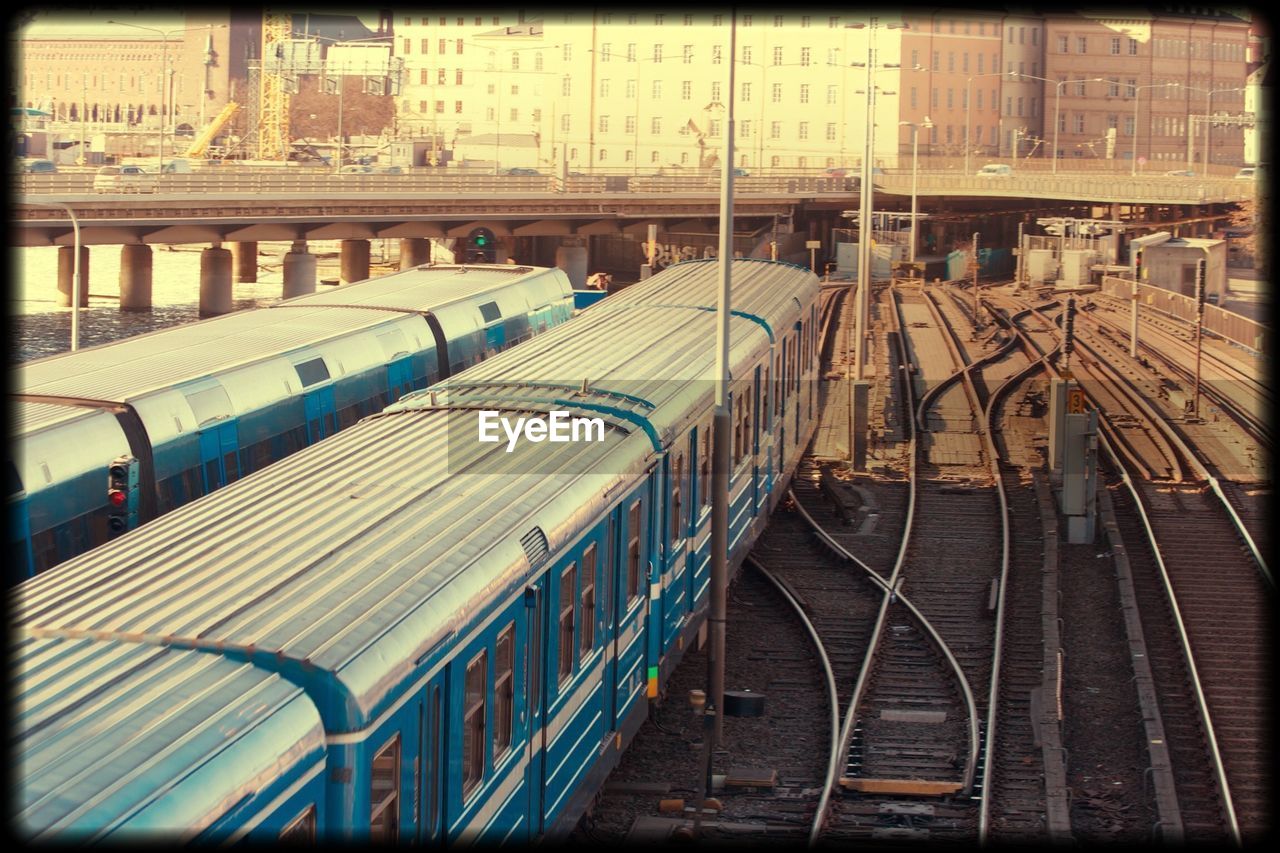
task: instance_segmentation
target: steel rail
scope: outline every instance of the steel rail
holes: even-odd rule
[[[831,710],[831,731],[830,752],[827,775],[822,794],[816,810],[814,823],[811,829],[808,842],[811,847],[815,844],[819,835],[831,793],[838,777],[839,764],[842,753],[839,748],[840,712],[834,673],[823,643],[815,627],[791,592],[761,563],[754,556],[748,555],[746,561],[757,569],[773,585],[792,607],[811,639],[820,659],[827,687],[829,706]],[[788,495],[795,501],[794,496],[789,488]]]
[[[1164,559],[1140,493],[1119,455],[1108,440],[1109,424],[1103,419],[1100,437],[1102,447],[1115,465],[1136,506],[1159,570],[1167,601],[1171,609],[1196,701],[1196,705],[1213,765],[1213,773],[1226,813],[1228,828],[1237,847],[1242,846],[1242,839],[1214,727],[1191,647],[1190,641]],[[1058,370],[1048,362],[1046,353],[1045,368],[1051,375],[1058,376]]]

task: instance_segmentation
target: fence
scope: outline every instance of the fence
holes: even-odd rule
[[[1261,322],[1207,303],[1204,307],[1204,329],[1260,353],[1270,354],[1269,328]],[[1152,285],[1138,284],[1138,290],[1141,307],[1154,309],[1193,325],[1196,319],[1196,300],[1192,297]],[[1133,281],[1113,276],[1103,276],[1100,292],[1126,301],[1132,297]]]

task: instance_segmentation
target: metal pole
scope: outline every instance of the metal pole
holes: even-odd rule
[[[1134,112],[1133,135],[1133,149],[1131,169],[1131,176],[1136,176],[1137,172],[1138,142],[1139,131],[1138,120],[1138,114],[1139,94],[1142,86],[1134,86]]]
[[[965,113],[965,129],[964,142],[965,148],[964,173],[966,176],[970,174],[970,152],[969,135],[971,131],[972,84],[973,76],[969,76],[967,81]]]
[[[1137,358],[1138,348],[1139,326],[1139,290],[1140,284],[1136,279],[1133,283],[1131,298],[1132,302],[1130,325],[1130,344],[1129,353],[1131,358]]]
[[[1017,248],[1018,252],[1016,261],[1015,282],[1016,287],[1021,287],[1023,281],[1024,261],[1023,261],[1026,250],[1024,244],[1024,223],[1020,221],[1018,225]]]
[[[1194,386],[1192,409],[1193,418],[1199,418],[1199,403],[1201,376],[1202,334],[1205,299],[1207,268],[1207,259],[1200,259],[1197,263],[1197,286],[1196,290],[1197,304],[1195,335],[1196,356]]]
[[[731,437],[729,387],[729,324],[731,308],[731,275],[732,249],[734,101],[733,92],[736,49],[736,12],[731,12],[729,36],[728,90],[731,96],[726,99],[727,123],[723,152],[720,210],[719,259],[720,280],[717,322],[716,399],[714,430],[711,584],[709,623],[710,632],[708,701],[714,714],[714,742],[720,744],[723,735],[722,714],[723,704],[728,572],[728,500],[731,463]]]
[[[1209,173],[1209,150],[1211,134],[1212,99],[1213,91],[1209,91],[1207,98],[1207,113],[1204,120],[1204,141],[1203,168],[1202,170],[1203,176],[1207,177]],[[1191,168],[1190,162],[1188,167]]]
[[[1058,155],[1058,138],[1060,119],[1060,99],[1062,86],[1065,81],[1059,81],[1056,85],[1054,122],[1054,138],[1052,156],[1052,173],[1056,175]]]
[[[974,232],[972,237],[973,251],[973,262],[974,266],[973,275],[973,302],[974,334],[976,335],[980,328],[979,317],[979,261],[978,257],[980,237],[980,232]]]
[[[913,123],[913,157],[911,215],[911,239],[909,259],[913,264],[916,260],[918,237],[918,200],[917,196],[918,184],[918,126]]]
[[[877,18],[871,17],[868,30],[868,56],[866,78],[866,89],[867,103],[865,137],[861,175],[858,283],[857,297],[856,338],[854,345],[854,380],[863,379],[863,366],[871,282],[872,152],[873,148],[874,102],[873,76],[874,66],[874,43]]]
[[[86,142],[86,133],[85,128],[87,120],[87,84],[88,74],[82,75],[82,101],[80,145],[80,165],[87,165]]]
[[[163,151],[167,85],[165,78],[167,71],[167,44],[168,32],[162,32],[162,68],[159,81],[161,90],[161,109],[158,124],[159,131],[158,146],[158,159],[157,172],[158,176],[163,173]]]

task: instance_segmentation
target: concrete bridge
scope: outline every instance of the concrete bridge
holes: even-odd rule
[[[210,243],[202,259],[202,311],[229,310],[232,281],[255,281],[258,241],[293,242],[284,264],[284,295],[289,296],[315,289],[315,258],[306,251],[309,240],[341,240],[341,281],[347,282],[369,277],[369,240],[399,238],[404,267],[429,261],[431,239],[463,238],[482,224],[498,237],[500,253],[509,252],[517,237],[582,238],[605,234],[644,234],[652,223],[677,231],[682,223],[717,220],[719,212],[719,184],[716,176],[504,176],[467,174],[341,175],[317,170],[222,168],[160,176],[154,194],[93,194],[91,171],[21,176],[11,220],[12,246],[59,246],[59,303],[70,305],[75,229],[65,207],[75,212],[82,267],[87,267],[89,245],[121,245],[121,307],[150,307],[151,245]],[[1014,199],[1110,206],[1116,219],[1122,206],[1197,206],[1237,202],[1253,196],[1253,182],[1219,178],[1136,177],[1093,173],[1027,174],[983,178],[950,172],[919,172],[914,176],[920,209],[969,202],[980,206]],[[841,211],[857,206],[857,178],[790,173],[735,178],[735,220],[739,231],[751,232],[799,213],[839,219]],[[907,208],[914,179],[910,171],[876,174],[876,189],[882,207]],[[570,256],[581,247],[565,246]]]

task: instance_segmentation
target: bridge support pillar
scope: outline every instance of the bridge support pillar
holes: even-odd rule
[[[587,248],[583,246],[561,246],[556,249],[555,260],[555,265],[567,274],[573,289],[586,289],[586,281],[588,273],[588,265]]]
[[[340,245],[340,284],[348,284],[368,279],[370,275],[370,242],[366,239],[343,239]]]
[[[199,311],[201,317],[228,313],[233,310],[232,287],[232,258],[230,250],[220,247],[213,247],[202,250],[200,262]]]
[[[151,310],[152,306],[153,252],[151,246],[143,244],[125,244],[121,248],[119,279],[120,295],[120,310],[137,311]]]
[[[233,260],[234,276],[233,281],[239,283],[257,283],[258,264],[257,263],[258,245],[256,241],[232,242],[231,251]]]
[[[72,296],[75,250],[74,246],[61,246],[58,250],[57,295],[56,304],[60,307],[70,307],[72,303]],[[88,305],[89,285],[89,246],[81,245],[80,250],[80,277],[81,281],[79,305],[82,309]]]
[[[404,270],[431,262],[431,242],[426,238],[402,238],[399,245],[400,250],[399,269]]]
[[[291,250],[283,256],[283,287],[282,298],[287,298],[315,292],[317,284],[317,258],[308,252],[306,240],[298,240],[293,242]]]

